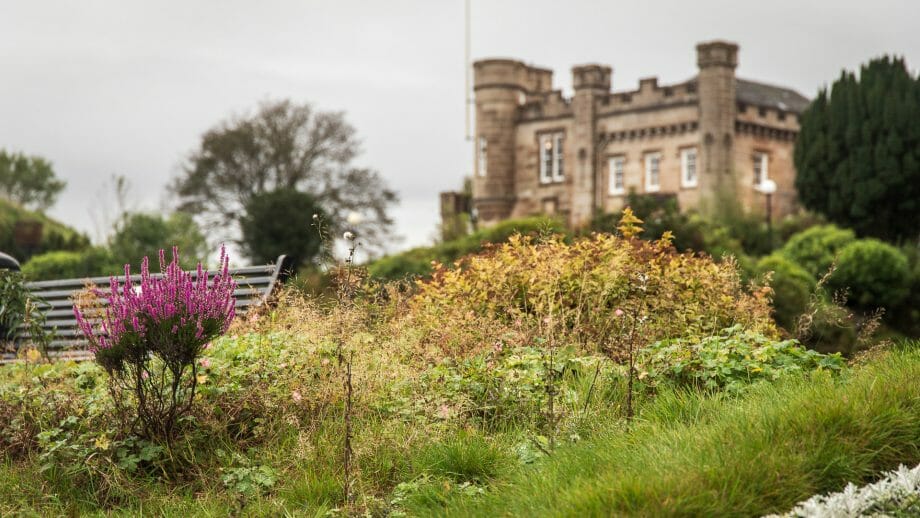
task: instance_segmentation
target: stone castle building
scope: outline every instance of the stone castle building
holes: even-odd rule
[[[791,89],[737,78],[738,45],[715,40],[697,45],[698,75],[684,82],[660,86],[656,78],[641,79],[637,91],[612,91],[612,68],[595,63],[572,68],[574,96],[567,98],[552,87],[553,71],[508,59],[488,59],[474,62],[475,126],[475,153],[471,207],[480,223],[487,225],[505,219],[544,213],[560,215],[573,227],[586,226],[597,211],[610,212],[622,209],[628,192],[675,195],[681,209],[706,208],[706,203],[718,203],[720,192],[737,198],[746,209],[764,212],[767,199],[760,188],[768,178],[777,184],[771,203],[774,215],[781,216],[795,210],[793,147],[799,127],[799,116],[810,101]],[[455,203],[454,198],[442,196],[442,203]]]

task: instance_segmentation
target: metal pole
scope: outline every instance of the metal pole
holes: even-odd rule
[[[470,107],[472,101],[470,97],[471,88],[470,67],[471,69],[470,58],[470,28],[471,24],[470,19],[470,0],[465,0],[465,14],[464,12],[465,25],[464,29],[465,33],[464,49],[465,55],[464,59],[465,75],[465,137],[467,141],[472,140],[471,130]]]
[[[772,249],[773,245],[772,214],[772,193],[767,192],[765,196],[766,196],[766,220],[768,232],[768,237],[771,249]]]

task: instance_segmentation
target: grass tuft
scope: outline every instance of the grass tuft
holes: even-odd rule
[[[864,483],[899,464],[916,465],[920,460],[920,354],[915,349],[888,353],[838,379],[822,374],[758,384],[741,398],[708,398],[702,393],[667,393],[649,406],[631,431],[602,434],[560,452],[536,466],[523,470],[483,498],[474,499],[452,496],[444,509],[414,509],[418,515],[479,516],[748,516],[785,511],[813,494],[840,490],[847,482]]]

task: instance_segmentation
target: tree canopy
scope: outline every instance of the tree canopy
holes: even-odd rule
[[[203,224],[237,230],[253,197],[277,190],[294,190],[311,195],[327,216],[333,231],[345,229],[347,213],[358,212],[364,217],[353,229],[364,242],[372,247],[381,245],[388,236],[392,220],[387,212],[398,198],[376,171],[352,165],[359,150],[359,143],[354,128],[346,122],[343,113],[315,111],[309,104],[295,104],[288,100],[263,103],[255,115],[234,117],[215,126],[203,135],[200,147],[190,155],[180,175],[170,187],[180,201],[179,208],[201,218]]]
[[[27,208],[39,211],[43,211],[52,206],[60,193],[65,188],[66,183],[56,177],[50,162],[38,156],[28,156],[22,153],[12,153],[0,149],[0,196]]]
[[[920,236],[920,79],[911,75],[902,59],[884,57],[871,61],[862,67],[858,78],[854,73],[845,71],[829,90],[823,89],[801,117],[801,128],[794,155],[797,170],[796,187],[804,207],[823,214],[831,221],[854,229],[858,234],[896,241]]]
[[[193,268],[198,262],[206,259],[208,250],[205,238],[198,226],[188,214],[177,212],[165,218],[158,214],[148,213],[125,213],[115,226],[115,231],[108,242],[112,260],[119,265],[130,263],[134,272],[138,274],[142,257],[150,257],[151,269],[158,270],[157,256],[160,249],[167,250],[167,257],[173,245],[179,248],[182,265],[187,268]]]
[[[241,242],[244,251],[255,264],[273,262],[279,255],[286,254],[295,268],[316,259],[322,247],[322,239],[319,232],[318,224],[313,217],[315,213],[318,221],[325,220],[322,210],[311,195],[293,190],[277,190],[256,195],[250,199],[240,223],[242,237]]]

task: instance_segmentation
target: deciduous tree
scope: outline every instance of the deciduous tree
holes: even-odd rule
[[[235,117],[219,124],[204,134],[199,148],[191,154],[171,189],[180,199],[180,208],[201,218],[205,224],[237,230],[246,208],[257,195],[279,190],[294,190],[310,194],[322,208],[335,232],[346,226],[346,215],[354,211],[363,215],[362,222],[353,229],[366,245],[380,245],[388,235],[392,221],[387,211],[398,199],[376,171],[354,165],[353,161],[359,151],[359,143],[354,128],[346,122],[343,113],[315,111],[311,105],[283,100],[262,104],[255,115]],[[312,233],[310,227],[299,230]]]
[[[49,161],[37,156],[28,156],[22,153],[11,153],[0,149],[0,195],[24,207],[42,212],[54,204],[59,194],[66,187],[66,182],[57,178]]]

